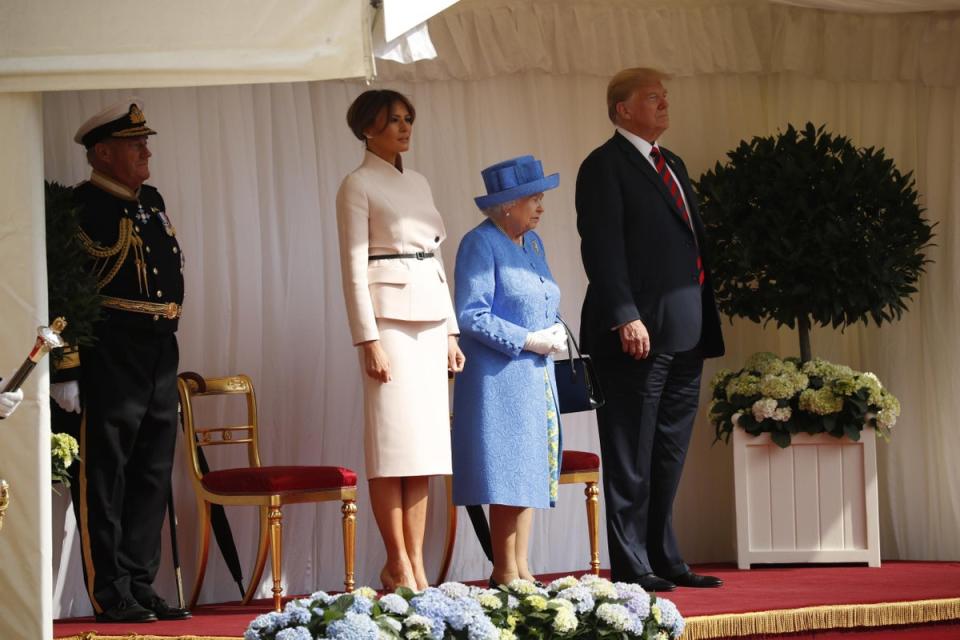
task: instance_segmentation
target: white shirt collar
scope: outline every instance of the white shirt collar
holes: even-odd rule
[[[621,127],[616,127],[616,130],[625,138],[634,145],[641,154],[642,155],[649,160],[651,160],[650,155],[651,149],[657,146],[656,142],[651,143],[639,136]]]
[[[114,180],[108,176],[96,170],[92,170],[90,182],[101,189],[119,198],[131,201],[137,201],[140,193],[140,188],[135,191],[130,189],[126,186]]]

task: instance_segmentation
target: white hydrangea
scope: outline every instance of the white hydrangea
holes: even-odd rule
[[[552,622],[553,629],[561,634],[567,634],[573,632],[578,626],[579,621],[574,610],[563,607],[557,610],[556,614]]]
[[[761,422],[766,419],[772,418],[777,407],[777,402],[775,399],[766,397],[754,402],[751,409],[755,420]]]

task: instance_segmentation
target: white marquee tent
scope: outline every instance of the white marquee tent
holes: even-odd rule
[[[561,176],[561,187],[548,195],[541,232],[564,297],[561,311],[576,324],[585,283],[574,225],[573,180],[580,160],[611,133],[602,99],[607,78],[620,68],[642,64],[669,71],[674,125],[663,138],[698,176],[741,139],[812,120],[867,146],[884,146],[902,170],[914,170],[928,217],[938,223],[933,261],[907,316],[894,326],[814,331],[814,353],[877,373],[905,407],[892,442],[879,448],[882,545],[885,558],[960,559],[960,473],[953,461],[960,447],[956,428],[960,310],[954,276],[960,226],[960,1],[828,0],[773,3],[763,0],[463,0],[429,20],[438,58],[409,65],[379,62],[377,85],[395,87],[411,96],[419,113],[409,163],[427,176],[447,225],[449,270],[459,237],[480,220],[470,198],[481,192],[480,167],[530,151]],[[361,442],[353,436],[360,419],[359,375],[342,308],[332,200],[340,179],[359,162],[360,150],[344,124],[344,112],[364,82],[334,79],[370,75],[365,2],[276,1],[176,3],[8,0],[0,5],[0,109],[3,187],[0,200],[0,368],[19,364],[35,326],[47,322],[41,176],[70,184],[84,178],[88,168],[71,134],[86,115],[132,92],[143,97],[154,137],[151,182],[163,192],[187,257],[187,299],[180,331],[182,368],[210,374],[248,372],[257,383],[263,423],[275,435],[264,443],[265,460],[285,464],[336,463],[362,470]],[[0,637],[50,637],[50,617],[88,612],[68,501],[48,498],[46,377],[37,374],[27,389],[28,402],[0,428],[0,473],[13,484],[15,502],[2,532]],[[712,429],[700,416],[675,517],[689,561],[731,561],[734,555],[732,452],[712,442]],[[322,505],[289,509],[285,523],[285,586],[291,594],[339,586],[341,571],[337,509]],[[587,542],[579,491],[566,488],[558,509],[536,515],[532,563],[539,572],[585,567]],[[725,326],[729,355],[708,364],[705,379],[720,366],[734,367],[755,350],[796,351],[793,334],[738,321]],[[358,580],[373,582],[384,557],[362,486],[358,539]],[[194,502],[181,459],[174,472],[186,580],[193,576]],[[488,569],[468,527],[460,527],[451,578],[479,578]],[[577,416],[564,420],[566,446],[598,451],[593,417]],[[225,569],[214,552],[202,601],[236,598]],[[242,557],[252,557],[256,534],[253,513],[230,512]],[[437,511],[428,538],[428,565],[436,567],[444,517]],[[172,577],[165,561],[158,586],[171,598]]]

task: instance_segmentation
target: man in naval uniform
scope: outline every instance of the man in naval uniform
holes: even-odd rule
[[[141,622],[190,618],[190,611],[169,606],[152,588],[160,560],[161,536],[176,440],[178,347],[175,335],[183,297],[183,257],[159,191],[143,182],[150,176],[147,137],[156,133],[147,126],[140,101],[130,98],[91,117],[77,130],[74,140],[83,145],[93,174],[73,190],[79,208],[80,240],[101,295],[102,319],[95,327],[95,344],[72,352],[55,373],[51,395],[59,406],[53,419],[60,425],[69,424],[72,411],[80,449],[80,465],[71,471],[71,488],[81,541],[86,587],[98,622]]]

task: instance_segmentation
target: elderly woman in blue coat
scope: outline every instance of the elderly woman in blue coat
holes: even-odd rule
[[[453,460],[453,501],[459,505],[489,504],[494,567],[490,583],[506,584],[517,578],[533,580],[527,561],[533,509],[555,506],[559,476],[561,444],[552,356],[566,349],[565,331],[558,321],[560,291],[550,272],[541,238],[533,231],[544,212],[542,202],[544,191],[558,187],[559,174],[544,176],[541,163],[528,155],[491,166],[481,172],[488,193],[474,200],[488,218],[464,236],[457,252],[455,276],[455,309],[461,333],[460,345],[468,364],[455,383],[452,438]]]

